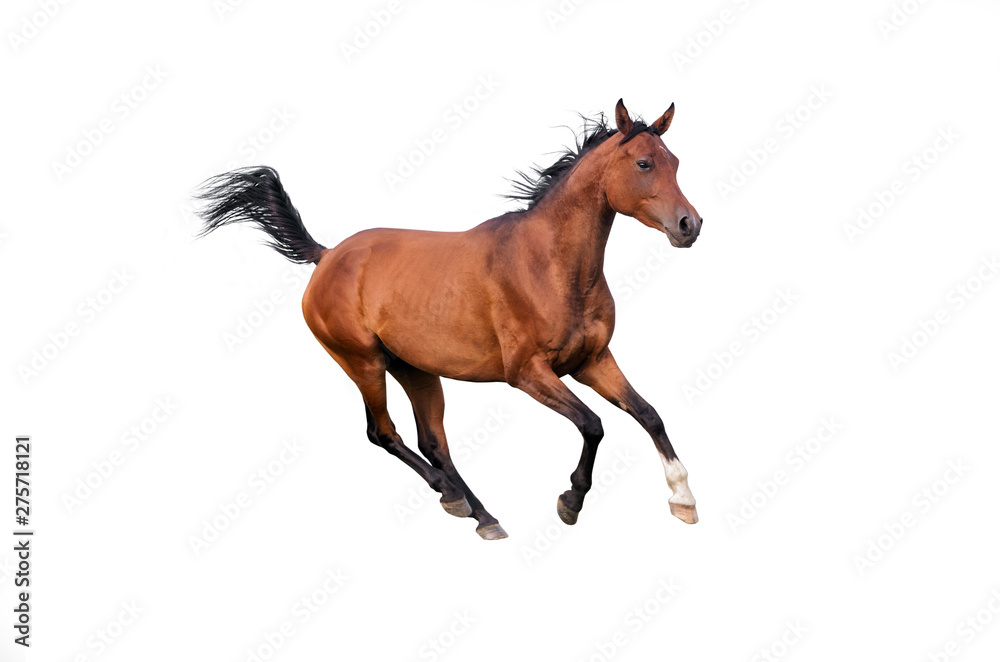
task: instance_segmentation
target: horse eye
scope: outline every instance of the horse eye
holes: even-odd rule
[[[639,160],[641,161],[637,161],[637,165],[640,169],[644,171],[648,170],[652,167],[651,166],[649,162],[645,160]]]

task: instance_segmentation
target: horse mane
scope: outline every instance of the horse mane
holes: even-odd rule
[[[618,129],[609,127],[607,119],[603,113],[593,116],[580,115],[582,126],[579,131],[574,131],[574,144],[564,149],[557,160],[547,167],[532,166],[530,174],[517,170],[517,179],[509,180],[513,188],[513,192],[503,195],[507,198],[527,203],[525,210],[533,209],[572,169],[587,153],[613,136],[619,133]],[[622,141],[622,145],[637,135],[650,129],[641,119],[637,119],[628,135]]]

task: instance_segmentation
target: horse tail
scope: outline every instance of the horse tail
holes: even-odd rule
[[[232,223],[249,222],[265,232],[270,237],[266,243],[293,262],[303,264],[318,262],[325,248],[311,237],[281,183],[277,172],[270,167],[260,166],[239,169],[210,178],[202,184],[195,197],[206,204],[198,213],[205,224],[198,236],[203,236],[220,227]]]

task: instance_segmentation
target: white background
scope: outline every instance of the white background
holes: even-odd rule
[[[817,660],[992,660],[1000,652],[997,451],[998,279],[984,264],[1000,252],[996,210],[998,11],[994,2],[893,2],[524,3],[403,2],[385,26],[386,1],[325,6],[302,2],[68,3],[17,0],[4,4],[2,214],[1,220],[3,492],[13,489],[13,435],[33,437],[33,660],[233,660],[261,659],[644,660]],[[691,527],[668,515],[668,489],[651,442],[636,423],[578,384],[571,386],[605,421],[595,487],[575,528],[557,522],[554,505],[579,457],[581,438],[570,423],[504,384],[445,383],[451,446],[464,476],[511,537],[484,543],[468,521],[447,516],[412,471],[367,441],[360,395],[307,331],[298,303],[311,267],[290,266],[250,228],[227,228],[197,242],[189,195],[202,179],[236,165],[274,165],[313,235],[328,245],[373,225],[461,230],[515,207],[500,197],[516,170],[551,161],[582,113],[612,112],[618,98],[649,120],[678,104],[666,143],[680,159],[679,185],[706,220],[691,250],[670,249],[664,236],[619,216],[607,248],[606,272],[619,304],[613,351],[637,390],[658,409],[689,474],[702,522]],[[3,660],[24,653],[12,644],[13,542],[0,544]],[[438,127],[446,136],[398,187],[385,180]],[[415,446],[412,415],[394,384],[389,407],[404,439]],[[260,493],[247,478],[268,466],[281,473]],[[225,527],[205,550],[191,546],[214,521]],[[243,492],[251,499],[232,522],[222,515]],[[255,323],[243,343],[226,345],[241,323]],[[276,289],[280,300],[267,315],[251,315]],[[810,442],[825,420],[835,421],[836,435]],[[280,464],[282,444],[291,439],[303,449]],[[879,216],[852,234],[862,206]],[[456,102],[471,108],[460,123],[447,118]],[[771,307],[780,290],[796,300],[789,309]],[[324,602],[303,621],[302,598]],[[365,26],[376,35],[346,54]],[[901,363],[904,338],[921,346]]]

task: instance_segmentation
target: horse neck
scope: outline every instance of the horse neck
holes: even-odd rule
[[[546,237],[550,255],[550,266],[559,274],[587,289],[591,287],[603,277],[604,254],[615,213],[607,200],[602,182],[602,177],[607,156],[601,145],[588,153],[568,174],[565,179],[550,190],[532,211],[532,220]]]

